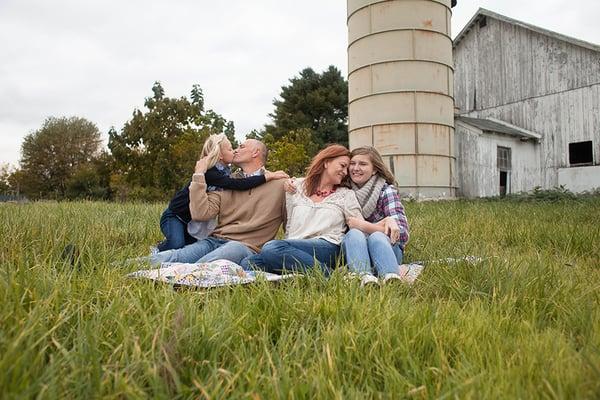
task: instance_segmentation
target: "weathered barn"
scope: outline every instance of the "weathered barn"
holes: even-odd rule
[[[497,14],[484,9],[480,9],[454,40],[455,151],[456,161],[455,182],[458,196],[472,197],[491,196],[530,190],[537,186],[547,189],[562,185],[574,191],[588,190],[600,186],[600,46],[569,37]]]

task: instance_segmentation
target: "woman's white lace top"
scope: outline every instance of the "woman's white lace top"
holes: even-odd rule
[[[304,194],[304,179],[298,179],[296,184],[297,190],[295,194],[286,194],[286,204],[287,214],[286,239],[304,239],[321,238],[335,244],[340,244],[347,229],[346,217],[361,217],[361,209],[353,190],[343,187],[338,187],[336,191],[317,204]]]

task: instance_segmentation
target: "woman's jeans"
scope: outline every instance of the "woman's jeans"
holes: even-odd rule
[[[174,212],[167,208],[162,214],[160,220],[160,228],[166,239],[157,245],[158,250],[162,251],[183,248],[185,245],[193,243],[197,240],[187,233],[187,224],[178,217]]]
[[[373,266],[378,276],[383,276],[388,273],[399,273],[398,265],[402,263],[403,257],[403,251],[399,244],[391,245],[389,237],[381,232],[376,232],[369,235],[357,229],[352,229],[346,234],[342,244],[342,248],[345,256],[345,260],[350,271],[361,274],[366,273],[374,273]]]
[[[335,265],[336,259],[339,253],[340,246],[329,242],[323,239],[297,239],[295,240],[273,240],[266,243],[259,254],[248,257],[242,261],[242,267],[247,270],[252,269],[258,269],[273,273],[280,273],[285,270],[290,271],[306,272],[314,267],[317,261],[324,273],[328,274]]]

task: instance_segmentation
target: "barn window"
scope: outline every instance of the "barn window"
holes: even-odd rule
[[[479,26],[480,28],[484,28],[487,24],[487,18],[488,17],[484,16],[483,17],[479,19]]]
[[[593,165],[593,150],[592,141],[585,141],[581,142],[569,143],[569,164],[572,166]]]
[[[510,148],[498,146],[497,149],[497,166],[499,170],[506,171],[510,171],[511,169],[511,150]]]
[[[497,146],[497,165],[499,172],[499,195],[504,196],[511,192],[510,176],[511,166],[511,149],[507,147]]]

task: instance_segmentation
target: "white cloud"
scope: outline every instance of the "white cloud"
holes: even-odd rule
[[[0,5],[0,48],[3,52],[0,69],[0,162],[17,163],[21,140],[27,133],[38,128],[47,116],[78,116],[88,118],[105,134],[111,125],[121,128],[134,109],[143,106],[144,98],[150,95],[153,82],[160,79],[169,97],[188,96],[193,84],[198,83],[203,88],[207,105],[235,123],[238,134],[243,135],[268,122],[267,114],[273,111],[272,102],[289,79],[308,66],[320,72],[333,63],[346,75],[347,54],[346,3],[338,0],[233,0],[220,2],[191,0],[106,1],[44,0],[1,0]],[[600,30],[595,19],[600,13],[600,2],[593,0],[500,0],[476,1],[460,0],[454,10],[453,30],[456,34],[480,7],[591,42],[600,43]]]

